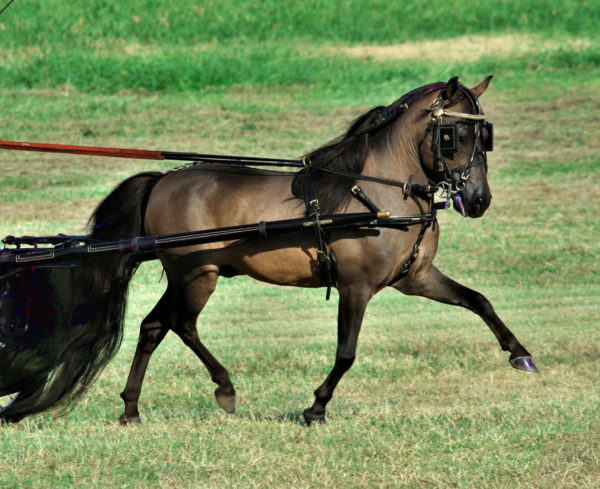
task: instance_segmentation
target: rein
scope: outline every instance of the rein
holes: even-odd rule
[[[176,168],[176,170],[194,166],[203,163],[223,164],[246,167],[250,166],[292,168],[306,168],[310,166],[310,161],[306,156],[302,159],[283,159],[227,155],[218,155],[186,152],[161,151],[84,146],[40,143],[0,140],[0,149],[69,154],[136,159],[175,161],[189,161],[189,163]],[[438,190],[438,186],[412,184],[408,182],[401,182],[396,180],[379,178],[346,171],[314,167],[312,169],[366,181],[371,181],[386,185],[404,188],[407,192],[411,189],[427,193],[433,193]]]

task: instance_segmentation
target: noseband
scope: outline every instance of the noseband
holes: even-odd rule
[[[431,114],[431,120],[424,135],[419,144],[420,148],[430,132],[432,133],[431,150],[434,161],[434,168],[441,177],[439,181],[433,183],[444,190],[449,195],[455,194],[464,189],[472,168],[478,166],[484,166],[487,173],[487,151],[493,151],[493,125],[487,121],[476,96],[465,86],[459,84],[459,89],[468,100],[475,114],[466,113],[447,110],[451,105],[444,106],[446,102],[441,93],[435,100],[430,110]],[[447,160],[454,160],[454,154],[458,151],[458,124],[466,124],[474,126],[475,138],[470,158],[467,164],[452,168]],[[450,124],[443,124],[443,116],[461,120]],[[480,139],[485,128],[487,136],[483,142],[483,150],[478,150]],[[458,179],[452,178],[456,174],[460,174]],[[483,157],[479,160],[475,160],[478,155]],[[421,164],[424,168],[424,163],[421,156]]]

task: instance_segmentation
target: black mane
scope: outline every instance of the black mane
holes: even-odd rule
[[[320,168],[325,168],[333,170],[341,170],[358,174],[362,171],[368,147],[378,140],[383,126],[377,128],[377,132],[368,131],[364,132],[364,129],[377,125],[382,118],[385,107],[377,106],[353,121],[345,134],[306,155],[306,161],[310,163],[310,167],[299,172],[294,179],[292,185],[293,194],[299,198],[304,198],[304,187],[305,175],[308,175],[313,185],[316,196],[319,202],[321,212],[325,214],[332,214],[348,204],[351,197],[350,190],[355,183],[355,179],[318,170]]]

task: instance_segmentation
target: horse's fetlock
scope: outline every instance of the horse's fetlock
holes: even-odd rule
[[[211,380],[216,384],[217,384],[222,391],[229,391],[234,394],[234,388],[227,371],[222,371],[224,372],[217,373],[211,376]]]
[[[230,385],[219,385],[215,391],[215,394],[227,396],[235,396],[236,392],[232,384],[228,384]]]

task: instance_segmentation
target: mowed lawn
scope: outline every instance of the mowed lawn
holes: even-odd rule
[[[157,262],[142,264],[132,283],[123,344],[115,358],[72,411],[34,416],[16,425],[0,426],[0,487],[13,488],[308,488],[319,487],[376,488],[596,488],[600,480],[599,361],[600,350],[598,177],[600,141],[597,52],[589,38],[562,32],[569,43],[558,43],[549,34],[460,36],[436,43],[425,41],[381,45],[366,41],[310,45],[313,59],[336,59],[330,83],[324,65],[318,78],[263,81],[173,91],[80,89],[75,86],[14,86],[0,90],[4,139],[287,157],[296,157],[340,134],[349,121],[374,105],[389,103],[409,89],[458,74],[467,85],[475,85],[494,68],[496,78],[480,102],[496,129],[496,149],[490,156],[489,178],[494,196],[490,210],[479,220],[464,219],[452,210],[440,215],[441,239],[436,265],[451,277],[485,294],[508,326],[531,352],[541,374],[533,375],[513,370],[485,323],[468,311],[385,290],[372,300],[363,326],[355,365],[341,382],[329,406],[327,424],[305,427],[300,413],[313,402],[313,392],[331,369],[335,353],[337,295],[326,303],[324,291],[274,287],[243,278],[223,279],[199,320],[200,337],[230,372],[239,395],[237,413],[227,416],[214,402],[214,387],[200,361],[171,333],[151,359],[140,403],[142,426],[119,426],[120,398],[135,348],[139,324],[166,288]],[[139,171],[171,168],[171,163],[8,152],[0,152],[0,235],[80,233],[95,205],[121,180]],[[421,67],[393,76],[393,68],[414,63]],[[580,66],[560,59],[566,52],[579,56]],[[440,57],[445,45],[457,47],[452,57]],[[227,54],[227,46],[205,47]],[[96,46],[110,55],[115,46]]]

